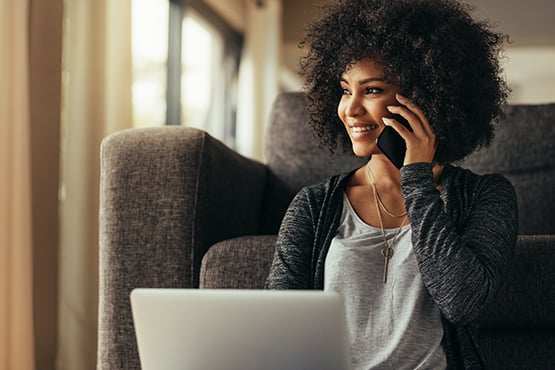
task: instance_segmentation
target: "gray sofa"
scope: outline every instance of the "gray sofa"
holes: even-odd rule
[[[101,153],[100,228],[100,263],[98,369],[140,369],[129,302],[129,292],[136,287],[262,288],[272,258],[275,238],[281,218],[291,198],[302,186],[319,181],[332,174],[347,171],[361,165],[363,161],[348,154],[331,155],[319,146],[306,125],[305,97],[298,93],[283,93],[276,101],[267,131],[265,164],[246,159],[202,131],[184,127],[172,127],[124,130],[103,140]],[[496,171],[507,176],[515,186],[519,200],[520,215],[519,236],[513,267],[505,287],[483,318],[480,339],[485,358],[491,369],[555,369],[555,226],[552,216],[554,202],[553,181],[555,177],[555,103],[535,106],[511,106],[506,109],[506,124],[500,126],[495,141],[489,149],[471,156],[462,164],[480,173]]]

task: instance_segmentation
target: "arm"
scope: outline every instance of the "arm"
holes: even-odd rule
[[[450,193],[448,206],[459,208],[454,212],[446,213],[444,203],[435,188],[430,164],[418,163],[403,167],[401,174],[401,182],[413,233],[413,246],[420,268],[425,285],[446,319],[455,324],[464,324],[476,319],[487,305],[494,299],[510,266],[516,241],[518,218],[516,198],[512,185],[500,176],[488,176],[475,183],[467,179],[466,184],[458,184],[468,195]]]
[[[308,201],[308,191],[305,187],[295,197],[291,203],[284,217],[277,237],[275,253],[270,272],[265,284],[265,289],[311,289],[313,284],[312,281],[312,261],[314,238],[313,216]]]

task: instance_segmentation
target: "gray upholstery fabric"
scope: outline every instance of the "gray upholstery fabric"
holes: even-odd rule
[[[268,274],[273,257],[275,246],[276,235],[266,235],[262,236],[251,236],[235,238],[217,243],[211,247],[204,257],[201,265],[200,288],[224,289],[222,288],[245,289],[263,289],[265,280]]]
[[[302,186],[362,165],[365,161],[342,152],[331,158],[327,149],[320,149],[308,126],[303,94],[286,92],[277,99],[267,132],[267,166],[242,157],[202,131],[181,127],[124,130],[105,139],[101,149],[99,322],[98,369],[140,369],[129,302],[129,292],[136,287],[192,287],[261,288],[273,255],[273,241],[283,215],[294,193]],[[550,314],[554,309],[554,225],[552,221],[555,105],[507,107],[507,125],[501,125],[492,147],[470,157],[462,164],[478,172],[502,172],[514,183],[519,198],[520,216],[520,234],[532,234],[519,238],[513,270],[497,301],[484,316],[480,338],[486,359],[493,369],[540,369],[555,368],[553,349],[555,334],[554,322]]]
[[[520,215],[519,234],[555,234],[555,224],[552,219],[552,210],[555,199],[553,188],[555,181],[555,103],[540,105],[514,105],[506,108],[504,121],[496,129],[496,135],[490,147],[479,151],[466,158],[462,165],[479,173],[497,172],[507,177],[513,184],[517,193]]]
[[[316,183],[330,176],[356,168],[364,164],[367,160],[358,158],[350,151],[346,153],[339,149],[332,155],[327,148],[321,148],[308,123],[308,114],[305,107],[306,101],[302,93],[286,93],[280,95],[275,102],[266,134],[265,152],[267,165],[271,172],[285,184],[285,188],[294,194],[304,185]]]
[[[340,148],[332,155],[327,148],[321,148],[308,123],[308,113],[305,106],[306,100],[302,93],[282,93],[275,101],[266,133],[265,148],[265,155],[269,173],[263,212],[263,233],[277,233],[281,220],[286,209],[296,192],[305,185],[319,182],[327,177],[359,167],[367,160],[356,157],[352,152],[344,153]]]
[[[98,369],[140,369],[129,302],[129,292],[135,287],[197,287],[201,259],[208,247],[218,241],[241,235],[258,233],[259,216],[266,171],[262,165],[242,157],[201,131],[182,127],[165,127],[152,129],[133,129],[120,132],[104,139],[101,152],[100,244],[99,319]]]
[[[496,300],[482,318],[479,340],[484,357],[489,369],[550,369],[555,367],[555,352],[549,349],[555,348],[555,319],[553,315],[555,311],[555,284],[555,236],[520,236],[517,243],[513,267],[507,279],[506,284]],[[210,288],[226,288],[261,289],[273,259],[275,236],[252,236],[221,242],[212,247],[203,259],[201,275],[201,287]]]
[[[555,297],[555,250],[555,236],[519,236],[516,247],[513,267],[507,278],[507,282],[494,303],[487,311],[481,320],[481,327],[485,329],[515,329],[532,328],[543,329],[550,328],[555,330],[555,299],[546,299],[546,297]],[[221,242],[211,247],[204,257],[201,272],[201,288],[238,288],[257,289],[262,288],[269,271],[274,252],[275,235],[269,236],[254,236],[237,238]],[[534,302],[543,302],[535,305]]]

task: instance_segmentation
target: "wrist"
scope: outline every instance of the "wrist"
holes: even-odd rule
[[[434,172],[432,163],[426,162],[421,162],[417,163],[413,163],[403,166],[400,170],[401,189],[404,196],[406,198],[415,193],[419,193],[426,191],[435,190],[436,184],[434,180]]]

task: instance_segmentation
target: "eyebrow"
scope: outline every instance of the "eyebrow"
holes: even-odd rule
[[[380,82],[384,82],[385,84],[386,80],[384,78],[380,77],[370,77],[358,81],[359,85],[363,85],[368,83],[377,81]],[[348,84],[348,82],[346,79],[342,78],[339,80]]]

